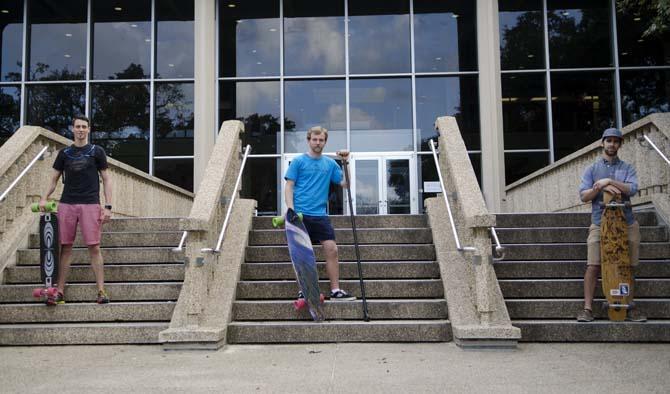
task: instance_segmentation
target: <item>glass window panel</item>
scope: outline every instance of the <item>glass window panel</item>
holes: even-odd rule
[[[344,212],[344,196],[345,190],[341,186],[330,183],[329,185],[328,208],[328,215],[342,215]],[[342,163],[339,159],[335,162],[342,168]]]
[[[308,0],[284,0],[284,71],[286,75],[329,75],[345,73],[344,36],[344,4],[342,0],[332,0],[316,2]]]
[[[432,154],[420,154],[418,156],[420,161],[418,170],[419,200],[422,201],[421,205],[419,209],[421,213],[425,213],[425,199],[438,196],[438,193],[428,192],[423,192],[426,186],[426,182],[439,182],[439,178],[437,172],[434,160]],[[469,157],[479,185],[481,185],[481,154],[477,153],[470,153]]]
[[[361,215],[369,214],[374,215],[379,214],[379,205],[380,201],[379,190],[379,166],[380,162],[376,159],[369,160],[365,159],[357,159],[355,163],[355,188],[356,192],[354,197],[355,201],[355,208],[356,214]]]
[[[0,43],[1,47],[0,74],[0,80],[5,81],[21,81],[22,63],[23,17],[23,1],[4,1],[1,6],[0,19]]]
[[[437,118],[441,116],[455,116],[467,149],[480,150],[479,96],[478,89],[478,81],[476,76],[463,76],[461,77],[426,77],[416,78],[416,88],[417,134],[420,139],[420,150],[430,151],[429,140],[439,138],[434,126]]]
[[[155,2],[156,11],[156,78],[194,78],[194,0],[162,0]]]
[[[350,73],[362,74],[379,73],[393,73],[410,72],[410,42],[409,19],[409,2],[405,0],[378,0],[356,1],[349,0],[349,61]]]
[[[613,65],[610,13],[609,0],[547,0],[550,62],[552,68],[600,67]]]
[[[223,1],[219,2],[221,27],[219,39],[220,45],[220,68],[222,77],[243,76],[278,76],[280,72],[280,36],[279,1],[275,0],[259,0],[255,1]]]
[[[532,73],[534,74],[502,74],[502,104],[504,139],[505,149],[535,149],[548,148],[547,104],[545,84],[545,74]]]
[[[156,83],[155,106],[155,147],[154,156],[186,156],[193,155],[193,143],[194,115],[193,102],[194,88],[192,83]]]
[[[417,72],[456,71],[468,71],[477,70],[476,14],[476,2],[468,1],[454,1],[414,0],[414,7],[415,68]]]
[[[622,115],[624,124],[629,124],[651,113],[664,112],[670,112],[670,70],[622,70],[620,75],[622,100]]]
[[[505,170],[506,184],[508,185],[544,167],[549,164],[549,152],[505,152]]]
[[[21,89],[17,86],[0,86],[0,147],[20,126],[20,101]]]
[[[411,94],[411,80],[406,78],[396,78],[392,79],[350,79],[350,107],[351,150],[356,151],[404,151],[413,150],[413,146]]]
[[[150,72],[151,40],[151,0],[94,0],[92,4],[93,32],[93,79],[138,79],[149,78]]]
[[[91,116],[92,125],[91,130],[92,142],[103,147],[109,156],[148,173],[149,155],[149,85],[138,83],[131,84],[105,83],[105,84],[91,84]]]
[[[243,137],[244,144],[251,144],[254,154],[279,153],[280,145],[279,141],[280,135],[280,85],[278,81],[245,82],[226,82],[221,82],[220,89],[221,102],[220,107],[220,121],[235,119],[245,122],[245,130]]]
[[[306,136],[307,130],[313,126],[319,125],[328,129],[328,139],[325,151],[331,152],[346,148],[346,121],[345,80],[304,80],[302,81],[285,81],[285,136],[284,149],[288,154],[307,151]]]
[[[599,139],[603,130],[614,125],[616,120],[613,87],[613,72],[555,72],[551,74],[554,148],[555,158],[557,160]]]
[[[659,32],[649,35],[643,35],[656,16],[656,12],[639,7],[637,11],[631,12],[624,12],[618,9],[617,16],[618,50],[620,66],[651,66],[670,65],[670,30]]]
[[[278,158],[254,158],[252,157],[247,160],[242,181],[242,187],[239,197],[253,199],[257,201],[257,211],[258,215],[279,215],[279,191],[278,187],[281,183],[282,178],[281,169]]]
[[[85,114],[85,88],[84,84],[69,84],[65,85],[55,84],[47,85],[31,85],[27,86],[27,103],[26,124],[43,127],[71,139],[73,136],[71,129],[72,121],[72,117],[77,114]]]
[[[392,159],[386,161],[386,172],[385,176],[386,186],[386,201],[388,214],[408,214],[411,212],[410,179],[410,165],[408,159]]]
[[[535,69],[544,68],[544,55],[543,8],[541,0],[499,0],[499,20],[501,63],[501,69]]]
[[[469,155],[470,161],[478,183],[481,189],[482,176],[481,173],[481,153],[469,153]]]
[[[28,80],[81,80],[85,78],[86,65],[87,17],[87,0],[64,0],[56,2],[47,0],[32,0],[29,6],[29,39],[30,68],[28,72]]]
[[[154,176],[155,176],[175,185],[192,192],[193,190],[193,176],[194,170],[193,159],[156,159],[154,162]]]

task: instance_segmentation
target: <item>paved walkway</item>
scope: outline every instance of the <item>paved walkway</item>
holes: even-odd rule
[[[164,351],[159,346],[80,346],[58,347],[16,347],[0,348],[0,391],[4,393],[131,392],[143,393],[202,392],[262,393],[268,392],[391,393],[444,392],[518,392],[565,393],[573,392],[606,393],[667,393],[670,388],[670,344],[522,344],[516,351],[463,351],[451,343],[435,344],[345,344],[258,346],[229,346],[217,352]]]

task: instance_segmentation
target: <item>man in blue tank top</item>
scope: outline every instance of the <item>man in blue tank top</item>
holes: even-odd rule
[[[329,187],[331,183],[338,184],[344,187],[348,187],[343,177],[342,171],[334,159],[322,155],[328,136],[327,130],[319,125],[309,129],[307,134],[308,152],[295,158],[291,163],[285,175],[285,199],[287,207],[303,214],[303,221],[313,243],[321,243],[326,260],[326,268],[330,281],[330,299],[338,301],[348,301],[356,299],[340,288],[339,283],[339,263],[337,246],[335,240],[335,234],[327,213]],[[349,151],[343,150],[336,153],[344,160],[348,160]],[[301,292],[298,297],[303,298]]]

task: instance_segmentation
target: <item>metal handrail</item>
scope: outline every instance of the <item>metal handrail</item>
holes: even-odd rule
[[[237,195],[243,172],[247,158],[251,149],[251,145],[246,145],[244,154],[238,175],[224,220],[224,222],[218,238],[217,244],[215,248],[205,248],[201,249],[201,252],[206,253],[220,253],[220,249],[224,238],[224,234],[227,227],[234,202]]]
[[[176,253],[180,253],[183,251],[183,247],[187,236],[188,235],[188,231],[184,231],[181,238],[179,243],[177,247],[172,249],[172,251]]]
[[[505,248],[500,245],[499,239],[496,232],[495,227],[490,227],[490,231],[496,245],[495,249],[496,257],[494,257],[494,260],[498,261],[504,259],[505,252]]]
[[[42,156],[48,148],[46,145],[31,161],[27,166],[0,196],[0,202],[4,201],[9,193],[16,185],[21,179],[31,168]]]
[[[643,136],[638,138],[639,142],[642,143],[644,138],[651,146],[665,161],[668,165],[670,165],[670,161],[660,150],[651,140],[647,135],[643,134],[641,135]]]
[[[458,251],[476,251],[477,249],[473,247],[463,247],[460,242],[455,224],[451,210],[450,204],[448,200],[446,190],[441,172],[433,138],[429,142],[432,152],[436,167],[443,196],[446,204],[448,215],[450,221],[452,232],[456,245]]]

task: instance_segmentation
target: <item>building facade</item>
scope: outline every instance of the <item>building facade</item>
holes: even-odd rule
[[[244,178],[243,195],[257,199],[259,214],[274,214],[282,210],[282,176],[291,159],[305,150],[306,129],[317,124],[329,129],[328,153],[344,148],[353,151],[352,170],[355,207],[358,214],[421,213],[424,198],[432,196],[437,177],[428,141],[436,136],[433,125],[436,116],[455,115],[490,208],[497,210],[506,185],[598,139],[603,128],[627,124],[652,112],[670,112],[670,36],[643,34],[652,15],[617,10],[616,0],[327,0],[316,2],[305,0],[0,0],[1,53],[0,66],[0,139],[5,139],[23,124],[39,125],[67,136],[72,113],[85,113],[92,119],[92,142],[103,146],[111,156],[192,191],[199,180],[221,121],[237,118],[245,123],[245,142],[253,147]],[[341,190],[332,189],[330,211],[335,214],[346,212]]]

